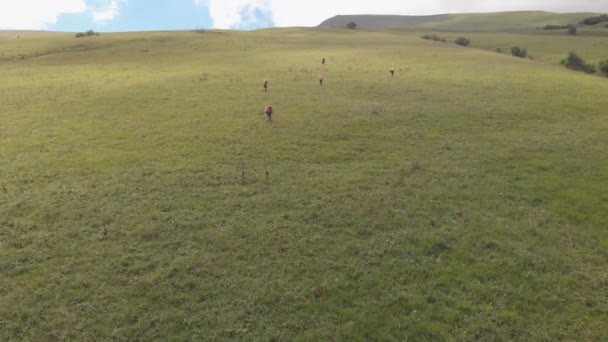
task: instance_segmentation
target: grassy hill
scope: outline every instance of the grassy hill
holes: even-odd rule
[[[374,32],[316,29],[279,29],[250,32],[207,31],[112,34],[76,39],[71,34],[0,40],[0,324],[0,340],[223,340],[606,340],[608,315],[608,157],[607,79],[569,71],[548,59],[534,61],[419,39],[419,32]],[[267,103],[275,106],[274,123],[266,122],[262,112]],[[571,51],[570,40],[556,40],[564,52]],[[594,37],[597,49],[606,49],[605,37]],[[260,86],[265,78],[271,82],[268,94]],[[392,65],[398,71],[392,79],[387,71]],[[325,85],[319,87],[318,74],[325,75]]]
[[[452,41],[460,36],[464,36],[471,40],[472,44],[471,47],[485,49],[489,51],[495,51],[499,49],[504,53],[510,55],[511,47],[518,46],[526,48],[534,60],[550,64],[557,65],[566,57],[570,51],[574,51],[585,58],[585,60],[596,65],[600,62],[608,59],[608,50],[604,45],[608,40],[608,28],[603,32],[598,32],[579,30],[578,36],[571,36],[565,30],[561,31],[535,31],[532,33],[523,34],[508,32],[451,32],[439,33],[440,36]],[[432,31],[420,31],[419,35],[429,34]],[[407,35],[413,34],[413,32],[408,32]]]
[[[519,12],[479,13],[434,15],[428,16],[404,16],[382,15],[340,15],[329,19],[320,24],[320,27],[344,27],[350,22],[355,22],[360,28],[375,29],[406,28],[419,28],[443,30],[470,31],[494,31],[535,29],[550,24],[557,25],[576,24],[585,18],[599,15],[594,13],[555,13],[536,11],[521,11]]]
[[[442,23],[448,21],[451,15],[446,14],[439,14],[441,15],[417,16],[385,15],[338,15],[328,19],[321,23],[318,27],[332,28],[330,27],[341,28],[346,27],[347,24],[351,22],[355,22],[359,28],[375,29],[406,28],[421,27],[433,23]]]

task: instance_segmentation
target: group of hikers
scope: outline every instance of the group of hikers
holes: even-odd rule
[[[266,114],[268,122],[272,122],[273,109],[272,105],[267,105],[265,108],[264,113]],[[269,82],[266,78],[263,83],[264,92],[268,91]],[[319,82],[320,86],[323,86],[324,77],[322,73],[319,76]],[[390,71],[391,77],[394,77],[395,70],[392,66],[389,71]],[[323,66],[325,66],[326,62],[326,58],[324,56],[321,61]]]

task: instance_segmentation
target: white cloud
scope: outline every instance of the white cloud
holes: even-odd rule
[[[56,23],[58,16],[62,14],[71,13],[82,13],[86,11],[86,4],[84,0],[54,0],[50,1],[32,0],[0,0],[0,29],[29,29],[33,30],[46,29],[48,25]]]
[[[94,21],[99,22],[106,22],[111,20],[115,18],[119,13],[120,5],[127,2],[127,0],[111,0],[103,9],[93,11],[92,14]]]
[[[197,4],[207,6],[216,28],[234,28],[242,25],[242,11],[248,8],[252,10],[259,9],[272,13],[273,20],[277,26],[316,26],[324,20],[339,14],[385,14],[414,15],[435,14],[453,12],[478,12],[524,10],[536,10],[574,12],[606,12],[608,8],[608,0],[504,0],[193,0]]]
[[[270,13],[271,5],[272,0],[193,0],[198,5],[202,5],[208,7],[210,15],[213,21],[213,27],[216,28],[226,29],[231,28],[237,28],[252,22],[256,10],[266,13]]]

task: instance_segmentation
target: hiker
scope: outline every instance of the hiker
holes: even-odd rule
[[[323,57],[322,60],[322,64],[325,65],[326,61],[325,57]]]
[[[268,80],[265,80],[263,84],[264,90],[266,92],[267,92],[268,86]]]
[[[269,106],[266,106],[265,111],[264,111],[267,116],[267,120],[270,122],[272,122],[273,107],[271,105],[267,105]]]
[[[390,71],[392,78],[394,75],[394,73],[395,71],[393,67],[391,67]]]
[[[323,84],[324,78],[322,74],[320,75],[319,76],[319,80],[321,87]]]

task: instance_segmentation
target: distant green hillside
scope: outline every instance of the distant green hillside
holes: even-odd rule
[[[559,24],[578,23],[583,19],[598,14],[590,13],[553,13],[537,11],[523,11],[519,12],[481,13],[457,14],[449,14],[425,16],[366,15],[339,15],[322,22],[320,27],[343,27],[350,22],[355,22],[359,27],[371,29],[406,28],[423,28],[449,30],[468,30],[472,31],[483,30],[508,30],[527,29],[541,27],[550,24]]]

